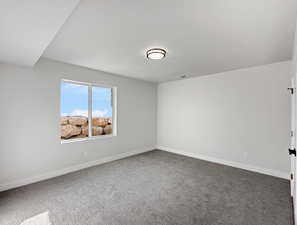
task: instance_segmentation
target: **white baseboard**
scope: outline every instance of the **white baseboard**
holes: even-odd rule
[[[148,147],[138,150],[131,151],[111,156],[105,157],[101,159],[96,160],[87,162],[82,164],[76,165],[69,167],[50,172],[36,176],[18,180],[7,183],[0,183],[0,192],[3,191],[22,186],[34,183],[63,175],[83,169],[94,166],[121,159],[131,156],[139,154],[150,151],[155,149],[154,145],[153,147]]]
[[[290,179],[289,177],[289,173],[288,173],[281,171],[273,170],[245,164],[237,162],[224,160],[222,159],[217,158],[199,154],[182,151],[175,149],[163,146],[156,146],[156,150],[157,149],[173,153],[190,157],[203,160],[212,162],[229,166],[238,168],[255,172],[268,175],[285,179]]]
[[[220,159],[199,154],[186,152],[167,147],[161,146],[157,146],[155,147],[149,147],[138,150],[131,151],[123,153],[116,155],[106,157],[94,161],[90,161],[82,164],[76,165],[58,170],[50,172],[36,176],[22,179],[14,181],[7,183],[0,183],[0,192],[3,191],[22,186],[34,183],[56,177],[90,167],[102,164],[120,159],[139,154],[150,151],[154,149],[157,149],[169,152],[186,156],[203,160],[225,165],[247,170],[264,174],[282,178],[289,179],[289,173],[284,172],[275,170],[268,169],[250,165],[247,165],[242,163],[230,161]]]

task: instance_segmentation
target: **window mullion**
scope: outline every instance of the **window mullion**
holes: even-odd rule
[[[112,133],[115,137],[117,134],[117,89],[118,88],[114,87],[110,90],[112,90]]]
[[[88,87],[88,120],[89,118],[88,125],[88,129],[89,127],[88,132],[89,130],[88,135],[90,137],[92,137],[92,87],[90,84]]]

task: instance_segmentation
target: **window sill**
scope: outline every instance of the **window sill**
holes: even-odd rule
[[[64,144],[76,142],[80,142],[91,141],[101,139],[105,139],[114,137],[117,135],[111,134],[109,135],[105,135],[95,136],[84,138],[71,139],[67,140],[61,140],[61,144]]]

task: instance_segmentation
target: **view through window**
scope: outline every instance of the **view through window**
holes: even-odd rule
[[[83,138],[86,138],[94,136],[109,135],[113,134],[113,88],[105,87],[89,84],[84,84],[67,81],[61,81],[61,120],[60,124],[61,128],[61,139],[63,140]]]

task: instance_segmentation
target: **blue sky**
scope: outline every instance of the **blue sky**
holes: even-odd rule
[[[65,82],[61,82],[61,116],[69,115],[76,116],[82,115],[80,116],[87,116],[88,112],[88,88],[87,86],[70,83]],[[92,117],[112,117],[111,94],[111,88],[93,87],[92,92],[93,90],[93,97],[92,101],[93,103],[93,110]]]

